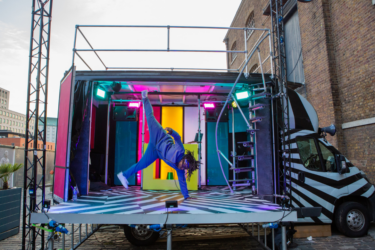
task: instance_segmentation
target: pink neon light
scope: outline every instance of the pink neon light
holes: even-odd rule
[[[134,107],[139,108],[140,106],[140,102],[130,102],[128,106],[130,107]]]
[[[215,108],[214,104],[212,103],[205,103],[203,104],[205,109],[210,109]]]

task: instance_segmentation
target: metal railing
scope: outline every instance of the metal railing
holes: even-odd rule
[[[73,50],[73,57],[72,62],[74,66],[75,56],[76,54],[88,68],[92,71],[92,69],[88,63],[82,58],[81,54],[85,52],[93,52],[103,66],[105,70],[166,70],[205,71],[216,71],[239,72],[241,67],[247,60],[249,54],[253,54],[252,51],[256,48],[259,41],[264,41],[264,33],[266,37],[270,35],[270,29],[260,28],[236,27],[220,27],[198,26],[163,26],[141,25],[76,25]],[[245,55],[245,59],[241,64],[238,69],[203,68],[185,68],[163,67],[125,67],[107,66],[97,52],[180,52],[203,53],[241,53]],[[144,28],[167,29],[167,35],[166,48],[164,49],[95,49],[89,41],[82,31],[85,28]],[[171,29],[207,29],[216,30],[220,29],[233,30],[242,30],[244,33],[244,44],[243,46],[244,50],[198,50],[172,49],[170,46]],[[248,52],[246,35],[248,30],[257,31],[263,31],[259,38],[249,52]],[[77,33],[82,34],[81,35],[91,49],[81,49],[76,47],[77,41]],[[269,36],[269,43],[270,55],[264,62],[260,61],[260,66],[271,57],[272,59],[271,39]],[[271,68],[273,68],[272,63],[271,59]],[[246,72],[248,72],[246,64]]]

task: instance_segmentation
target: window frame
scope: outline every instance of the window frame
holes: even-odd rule
[[[247,19],[246,20],[245,27],[248,28],[254,28],[255,26],[255,16],[254,9],[249,15]],[[254,32],[254,30],[247,30],[246,35],[246,41],[248,41],[251,36]],[[250,23],[250,19],[253,26],[248,26],[249,22]]]
[[[238,52],[237,54],[237,52],[232,53],[234,52],[229,53],[231,54],[231,64],[233,64],[233,63],[237,57]],[[237,45],[235,40],[232,44],[231,49],[231,51],[236,50],[237,50]],[[234,55],[236,56],[233,56]]]
[[[310,171],[319,172],[327,172],[326,169],[325,165],[323,163],[322,155],[318,142],[317,138],[312,136],[298,136],[296,137],[295,137],[297,148],[300,158],[301,161],[301,165],[306,169]],[[297,142],[299,138],[308,139],[313,139],[315,146],[317,150],[317,152],[319,156],[320,163],[322,167],[322,170],[313,170],[306,168],[302,160],[300,149]],[[333,153],[332,150],[331,152]]]

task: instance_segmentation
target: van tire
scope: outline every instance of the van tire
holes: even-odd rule
[[[357,202],[345,202],[340,205],[335,214],[335,223],[338,230],[345,235],[349,237],[360,237],[366,235],[368,231],[370,223],[370,218],[368,209],[363,205]]]
[[[125,236],[130,243],[136,246],[147,246],[153,244],[159,237],[159,232],[157,232],[150,230],[146,230],[146,228],[144,228],[148,225],[139,225],[145,227],[140,230],[140,231],[134,228],[128,227],[130,226],[125,225],[124,228],[124,232]]]

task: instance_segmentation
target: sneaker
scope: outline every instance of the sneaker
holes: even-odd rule
[[[122,172],[121,172],[117,174],[118,179],[120,180],[123,186],[127,189],[128,189],[128,182],[126,178],[123,174]]]
[[[148,94],[148,92],[149,91],[145,90],[141,92],[142,99],[143,99],[147,98]]]

